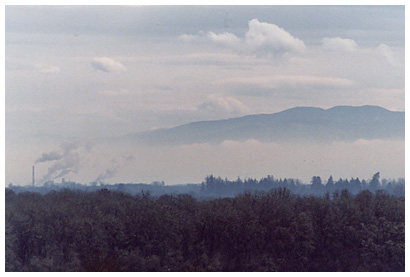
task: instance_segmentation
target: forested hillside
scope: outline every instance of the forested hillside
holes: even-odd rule
[[[251,192],[238,195],[232,198],[222,198],[200,201],[188,195],[152,197],[148,194],[132,195],[105,189],[95,192],[78,192],[64,190],[43,195],[29,192],[19,193],[6,189],[6,271],[404,271],[405,244],[405,199],[388,194],[383,191],[363,191],[354,196],[346,190],[336,191],[331,196],[298,196],[283,187],[267,192]]]

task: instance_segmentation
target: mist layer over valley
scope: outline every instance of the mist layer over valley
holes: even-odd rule
[[[144,133],[142,139],[138,134],[115,138],[90,140],[37,140],[27,141],[26,145],[36,145],[30,149],[21,147],[24,143],[9,143],[6,149],[6,184],[10,183],[24,185],[31,184],[31,166],[35,165],[37,186],[49,180],[55,180],[59,182],[61,178],[86,184],[92,182],[115,183],[149,183],[160,180],[170,185],[202,182],[205,176],[213,174],[231,179],[240,178],[258,178],[269,175],[273,175],[278,178],[296,178],[308,183],[311,177],[315,175],[327,178],[331,175],[335,178],[353,178],[368,179],[376,172],[381,172],[383,178],[404,178],[404,113],[393,112],[377,107],[364,107],[332,108],[327,111],[344,110],[349,111],[332,117],[325,114],[326,110],[313,108],[298,108],[271,115],[258,115],[220,121],[202,122],[188,124],[179,127]]]

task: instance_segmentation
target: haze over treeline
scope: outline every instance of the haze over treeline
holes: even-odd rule
[[[396,112],[404,112],[404,6],[110,6],[6,6],[5,11],[5,82],[6,184],[31,184],[32,165],[36,166],[36,182],[54,178],[86,183],[98,180],[109,182],[141,182],[164,181],[168,184],[199,182],[207,175],[225,176],[230,179],[266,176],[291,177],[308,182],[313,175],[340,178],[366,178],[379,171],[387,178],[404,178],[404,140],[391,139],[393,123],[377,131],[383,135],[333,141],[327,144],[305,144],[306,133],[315,132],[322,138],[329,135],[323,125],[304,127],[295,123],[285,132],[263,133],[262,129],[252,129],[257,137],[242,136],[240,129],[225,136],[213,137],[211,130],[204,128],[199,140],[192,140],[191,136],[200,134],[189,130],[184,134],[185,144],[163,146],[141,146],[130,143],[101,142],[100,138],[121,137],[131,134],[150,133],[191,123],[244,117],[248,115],[273,114],[297,107],[319,108],[328,112],[338,106],[377,106]],[[302,141],[290,143],[266,140],[267,138],[305,129]],[[377,130],[382,122],[370,121],[367,127]],[[346,136],[355,135],[369,128],[357,128]],[[168,133],[165,140],[172,140]]]
[[[123,183],[109,184],[101,182],[93,182],[90,184],[83,184],[66,181],[63,179],[61,183],[49,181],[40,186],[16,186],[9,184],[8,189],[12,190],[16,193],[32,192],[43,194],[52,193],[56,191],[69,190],[81,192],[93,192],[103,190],[125,193],[132,195],[144,193],[157,197],[165,195],[171,195],[186,194],[199,199],[208,199],[230,197],[234,197],[242,193],[265,191],[265,192],[280,188],[287,189],[295,194],[302,195],[312,195],[316,196],[333,195],[345,190],[354,195],[364,191],[376,192],[380,190],[385,193],[399,197],[405,197],[405,181],[402,177],[397,180],[388,180],[380,177],[380,172],[377,172],[368,180],[356,178],[344,179],[340,178],[336,181],[331,174],[328,179],[323,179],[319,176],[313,176],[308,184],[296,179],[290,178],[278,179],[271,175],[259,179],[253,178],[230,180],[212,175],[206,176],[202,183],[166,186],[164,181],[160,182],[156,181],[150,184],[138,183]]]
[[[215,121],[196,122],[171,128],[116,137],[95,139],[84,142],[80,140],[62,143],[54,148],[50,148],[60,140],[47,140],[47,147],[50,151],[38,153],[36,158],[29,158],[30,153],[24,149],[26,173],[17,168],[14,175],[31,177],[30,162],[34,163],[36,170],[36,184],[40,185],[47,181],[75,176],[72,181],[85,183],[96,182],[126,182],[149,183],[155,181],[164,181],[168,184],[199,183],[204,176],[212,174],[234,178],[255,178],[272,174],[276,176],[298,178],[304,181],[309,181],[312,175],[328,176],[333,175],[338,178],[350,178],[354,176],[363,179],[380,170],[385,178],[402,178],[404,174],[404,112],[392,112],[382,108],[373,106],[353,107],[344,106],[326,110],[315,108],[296,108],[273,114],[255,115]],[[39,137],[40,146],[44,146],[43,137]],[[8,175],[8,180],[16,176]],[[22,141],[18,141],[15,146],[19,145]],[[12,151],[12,147],[5,150]],[[31,181],[26,180],[24,185]]]

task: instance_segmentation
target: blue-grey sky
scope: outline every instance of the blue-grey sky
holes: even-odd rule
[[[5,6],[5,78],[6,152],[15,157],[12,146],[22,150],[17,141],[34,137],[73,137],[83,140],[116,136],[163,127],[170,127],[193,121],[227,118],[249,114],[272,113],[296,106],[312,106],[326,108],[338,105],[377,105],[393,110],[404,111],[404,24],[404,6]],[[16,182],[7,177],[17,175],[20,163],[16,160],[6,162],[6,180]],[[44,150],[38,149],[26,164],[32,163]],[[154,173],[145,179],[166,179]],[[233,167],[226,170],[238,175]],[[198,175],[205,173],[198,169]],[[197,170],[189,167],[190,172]]]

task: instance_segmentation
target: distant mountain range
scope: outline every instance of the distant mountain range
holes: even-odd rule
[[[125,139],[147,144],[182,144],[205,143],[219,143],[226,140],[243,141],[250,139],[254,139],[265,142],[300,141],[353,141],[359,139],[403,139],[405,134],[405,113],[390,111],[384,108],[375,106],[337,106],[329,109],[310,107],[297,107],[273,114],[259,114],[221,120],[194,122],[171,128],[155,130],[127,135]]]

